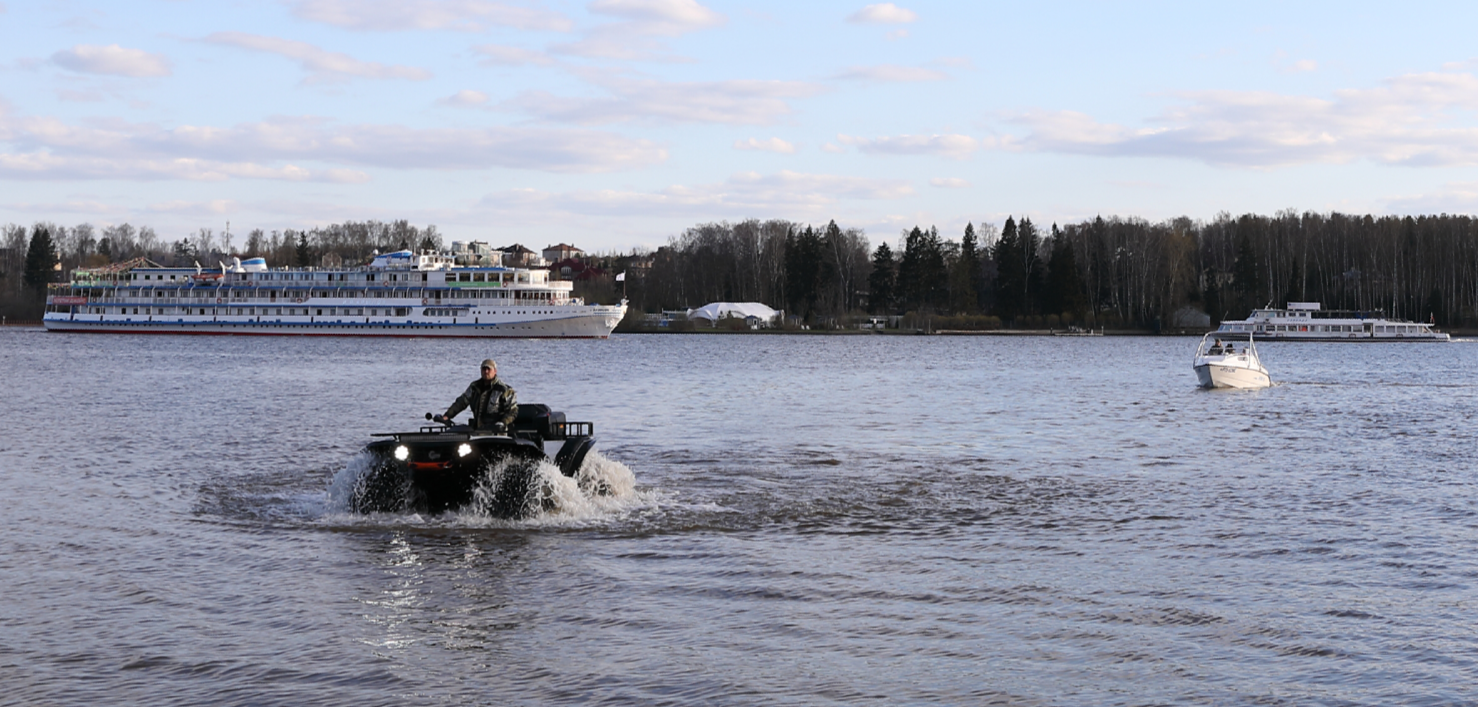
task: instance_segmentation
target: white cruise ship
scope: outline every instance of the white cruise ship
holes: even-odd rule
[[[1432,325],[1401,320],[1391,320],[1380,317],[1378,312],[1372,313],[1341,310],[1322,310],[1319,302],[1289,302],[1286,309],[1268,308],[1255,310],[1248,319],[1237,321],[1223,321],[1214,334],[1226,337],[1244,337],[1250,334],[1261,340],[1385,342],[1415,342],[1450,341],[1449,334],[1436,331]]]
[[[462,266],[449,254],[404,251],[377,255],[367,267],[269,269],[263,258],[254,258],[213,269],[161,267],[142,259],[103,268],[74,270],[71,283],[50,285],[43,325],[50,331],[128,333],[443,337],[607,338],[624,316],[627,305],[591,305],[571,296],[573,282],[551,280],[546,269],[502,268],[501,264]]]

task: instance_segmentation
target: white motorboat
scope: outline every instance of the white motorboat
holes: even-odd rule
[[[1262,364],[1250,335],[1245,343],[1206,334],[1198,346],[1194,360],[1194,369],[1203,388],[1255,388],[1270,387],[1272,383],[1269,373]]]

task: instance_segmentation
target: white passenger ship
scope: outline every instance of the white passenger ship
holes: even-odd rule
[[[1400,320],[1390,320],[1366,313],[1341,310],[1322,310],[1319,302],[1289,302],[1286,309],[1268,308],[1255,310],[1248,319],[1237,321],[1224,321],[1214,333],[1223,337],[1253,335],[1262,340],[1391,342],[1422,341],[1449,341],[1451,335],[1434,330],[1433,325]]]
[[[490,265],[460,266],[452,255],[403,251],[377,255],[368,266],[335,268],[268,268],[264,258],[253,258],[212,269],[161,267],[142,259],[104,268],[75,270],[71,283],[50,286],[43,326],[50,331],[124,333],[453,337],[607,338],[626,313],[626,305],[591,305],[571,296],[573,282],[550,279],[548,270],[503,267],[496,251]]]

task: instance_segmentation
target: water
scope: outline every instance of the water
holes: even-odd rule
[[[0,362],[9,373],[0,426],[0,587],[0,704],[991,704],[1442,704],[1478,702],[1478,511],[1472,419],[1478,412],[1478,345],[1261,344],[1277,388],[1235,392],[1196,390],[1190,338],[631,336],[592,342],[86,336],[0,331]],[[560,510],[517,523],[468,514],[357,516],[340,511],[330,496],[371,433],[410,428],[454,399],[490,354],[525,402],[545,402],[596,425],[603,474],[635,480],[613,497],[564,496]]]

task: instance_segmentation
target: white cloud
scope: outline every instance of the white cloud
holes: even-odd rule
[[[483,199],[480,206],[500,212],[527,214],[532,208],[544,213],[614,216],[713,218],[742,218],[760,214],[788,214],[796,216],[817,216],[825,214],[840,201],[851,200],[871,201],[896,199],[911,195],[914,191],[903,181],[781,171],[767,176],[752,172],[735,174],[723,183],[694,186],[675,185],[656,191],[603,190],[553,193],[529,189],[517,189],[491,194]]]
[[[863,138],[845,135],[838,135],[839,142],[857,147],[859,151],[868,154],[901,155],[934,155],[959,159],[967,156],[982,147],[982,142],[969,136],[953,134],[936,135],[907,135],[871,138]]]
[[[218,32],[205,37],[207,42],[278,55],[296,61],[310,75],[309,82],[337,81],[351,78],[425,80],[431,78],[431,73],[418,67],[396,66],[358,60],[343,53],[331,52],[303,42],[259,35],[235,32]]]
[[[21,154],[0,154],[0,176],[55,180],[100,179],[145,180],[222,181],[232,179],[254,179],[310,182],[358,183],[370,180],[367,174],[351,170],[309,170],[294,165],[270,166],[252,162],[227,162],[186,158],[164,159],[61,156],[45,151]]]
[[[445,105],[457,107],[471,107],[481,105],[487,102],[489,98],[486,93],[468,89],[464,89],[450,96],[439,100],[438,103]]]
[[[970,186],[969,182],[960,178],[931,178],[929,184],[938,188],[966,188]]]
[[[601,80],[602,86],[615,95],[605,98],[565,98],[542,92],[525,92],[503,106],[522,111],[544,120],[582,124],[597,124],[638,120],[732,124],[766,124],[792,112],[788,100],[813,96],[821,92],[821,86],[799,82],[743,80],[709,82],[667,83],[645,80]]]
[[[949,77],[942,72],[926,68],[889,65],[879,65],[867,67],[852,67],[832,77],[838,80],[873,82],[927,82],[944,80]]]
[[[239,209],[237,202],[226,199],[203,201],[193,201],[177,200],[150,204],[144,210],[151,213],[196,216],[213,216],[230,213]]]
[[[485,44],[473,47],[473,51],[484,56],[483,64],[488,65],[522,66],[527,65],[548,66],[557,64],[556,60],[544,53],[513,46]]]
[[[164,56],[137,49],[124,48],[114,44],[106,46],[81,45],[54,53],[51,58],[52,62],[69,70],[86,73],[132,77],[148,77],[167,76],[171,74],[170,62]]]
[[[664,54],[664,46],[652,37],[672,37],[724,24],[724,16],[690,0],[597,0],[589,5],[591,12],[619,18],[625,21],[598,26],[579,41],[551,46],[551,51],[562,54],[602,59],[635,60],[688,61]]]
[[[1447,183],[1436,191],[1424,194],[1401,196],[1390,199],[1387,205],[1387,210],[1394,213],[1417,214],[1449,213],[1454,214],[1467,214],[1478,212],[1478,182]]]
[[[792,155],[796,153],[796,147],[794,143],[787,142],[777,137],[773,137],[767,140],[752,137],[747,140],[734,140],[734,150],[752,150],[762,152],[777,152],[783,155]]]
[[[492,26],[509,27],[522,30],[569,31],[573,22],[558,13],[480,0],[300,0],[293,4],[293,13],[300,18],[354,30],[394,31],[399,30],[446,30],[481,32]]]
[[[899,7],[892,3],[880,3],[867,6],[848,17],[848,22],[859,23],[869,23],[892,24],[911,23],[917,20],[917,14],[912,11]]]
[[[828,142],[823,144],[820,149],[824,152],[835,154],[845,153],[846,149],[845,147]]]
[[[1006,141],[1009,147],[1024,150],[1112,156],[1167,157],[1197,160],[1215,165],[1263,168],[1316,162],[1343,163],[1361,159],[1392,165],[1434,166],[1478,164],[1478,130],[1470,116],[1478,106],[1478,79],[1467,73],[1421,73],[1391,78],[1378,88],[1338,90],[1331,100],[1260,92],[1206,91],[1171,94],[1183,102],[1150,121],[1151,127],[1137,128],[1101,123],[1082,113],[1037,111],[1019,114],[1011,120],[1030,129],[1026,135]]]
[[[51,118],[18,118],[0,115],[0,141],[12,147],[0,154],[0,173],[39,179],[101,179],[124,178],[208,180],[235,178],[339,181],[364,181],[368,176],[353,170],[361,168],[457,170],[501,168],[537,170],[558,173],[583,173],[638,168],[666,160],[667,151],[652,143],[597,131],[502,127],[474,129],[416,129],[393,125],[340,125],[318,118],[281,118],[223,128],[187,125],[170,128],[148,124],[119,124],[102,127],[76,127]],[[301,163],[333,165],[302,167]]]
[[[1284,73],[1300,73],[1316,71],[1318,67],[1317,61],[1305,59],[1294,62],[1283,69]]]
[[[590,12],[608,15],[639,23],[656,32],[658,27],[665,32],[685,32],[723,24],[726,18],[692,0],[596,0],[588,5]]]

